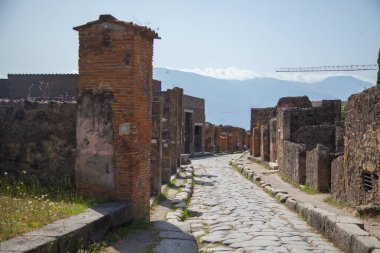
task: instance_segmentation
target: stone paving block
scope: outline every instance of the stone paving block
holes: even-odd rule
[[[159,232],[159,236],[160,238],[169,239],[177,239],[186,240],[195,241],[195,237],[188,234],[182,232],[176,231],[161,231]]]
[[[21,236],[13,238],[9,240],[0,243],[0,252],[23,252],[44,253],[53,253],[58,252],[58,242],[55,237],[42,236],[26,235]]]
[[[177,252],[186,253],[194,253],[198,252],[198,249],[196,244],[195,241],[184,240],[170,239],[164,239],[160,241],[159,245],[155,248],[153,252],[156,253],[179,253]]]
[[[369,253],[374,249],[380,249],[380,243],[378,239],[374,237],[370,236],[353,236],[351,244],[351,252],[354,253]]]

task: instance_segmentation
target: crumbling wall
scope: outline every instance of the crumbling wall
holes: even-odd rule
[[[281,169],[282,173],[292,181],[298,184],[305,184],[306,176],[306,149],[305,145],[291,142],[285,140],[283,143],[284,156],[283,163]]]
[[[252,129],[252,136],[251,151],[252,149],[251,153],[253,157],[260,157],[260,152],[261,134],[261,129],[258,127],[256,127]]]
[[[251,108],[251,119],[250,130],[251,130],[256,127],[260,127],[260,125],[265,124],[267,124],[271,118],[275,116],[275,108],[271,107],[267,108]]]
[[[312,107],[312,103],[311,102],[307,96],[300,96],[298,97],[284,97],[280,98],[278,102],[276,107],[278,108],[282,108],[286,109],[294,107],[301,108],[308,108]]]
[[[272,118],[269,123],[269,149],[270,154],[269,154],[271,163],[272,162],[277,162],[277,140],[278,136],[277,125],[277,120],[276,118]]]
[[[291,133],[291,139],[293,142],[305,144],[307,150],[311,150],[315,148],[319,144],[320,144],[328,148],[331,152],[335,152],[335,137],[336,125],[313,125],[311,126],[304,126]]]
[[[331,163],[332,157],[329,153],[329,148],[323,146],[318,144],[315,149],[306,152],[306,184],[313,189],[322,192],[326,192],[330,190],[331,174]]]
[[[6,171],[10,179],[18,179],[29,182],[32,180],[37,180],[44,184],[52,184],[65,178],[74,179],[76,139],[75,138],[77,103],[49,102],[33,102],[21,100],[10,101],[6,100],[0,100],[0,174],[3,175]]]
[[[354,203],[369,202],[380,203],[379,172],[380,174],[380,86],[378,85],[357,94],[350,96],[348,100],[346,117],[345,122],[345,137],[344,166],[345,188],[347,196],[347,200]]]
[[[261,125],[260,132],[261,139],[260,142],[260,155],[261,161],[269,161],[270,157],[269,136],[269,128],[268,124],[263,124],[265,125]]]
[[[331,196],[335,199],[340,200],[344,200],[346,199],[345,188],[344,165],[344,156],[339,156],[339,157],[333,160],[331,164]]]

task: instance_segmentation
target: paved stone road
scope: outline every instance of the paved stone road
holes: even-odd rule
[[[196,216],[189,220],[194,234],[199,237],[202,242],[201,252],[237,252],[342,252],[335,247],[294,213],[268,195],[251,182],[247,180],[227,165],[232,158],[238,158],[241,155],[229,155],[213,158],[193,160],[196,175],[195,180],[195,190],[189,206],[190,213]]]

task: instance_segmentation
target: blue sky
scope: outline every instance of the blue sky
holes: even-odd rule
[[[155,42],[153,66],[184,70],[228,79],[244,79],[259,76],[269,76],[285,79],[312,81],[322,78],[332,73],[312,74],[287,74],[279,75],[274,72],[276,68],[285,67],[361,64],[375,64],[380,44],[380,0],[320,0],[316,1],[296,0],[195,0],[189,1],[175,0],[134,0],[117,1],[113,0],[67,0],[63,1],[49,0],[0,0],[0,76],[5,77],[9,73],[68,73],[77,70],[78,52],[78,34],[71,28],[99,18],[99,14],[111,14],[121,20],[131,21],[157,30],[162,39]],[[366,80],[375,81],[376,71],[346,73]]]

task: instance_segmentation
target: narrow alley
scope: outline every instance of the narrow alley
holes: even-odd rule
[[[194,234],[201,243],[200,252],[289,252],[293,253],[300,252],[341,252],[312,228],[295,213],[276,201],[253,183],[245,179],[228,165],[229,161],[240,156],[240,154],[198,159],[192,161],[195,169],[195,184],[194,193],[188,208],[191,217],[192,230],[200,230]]]

